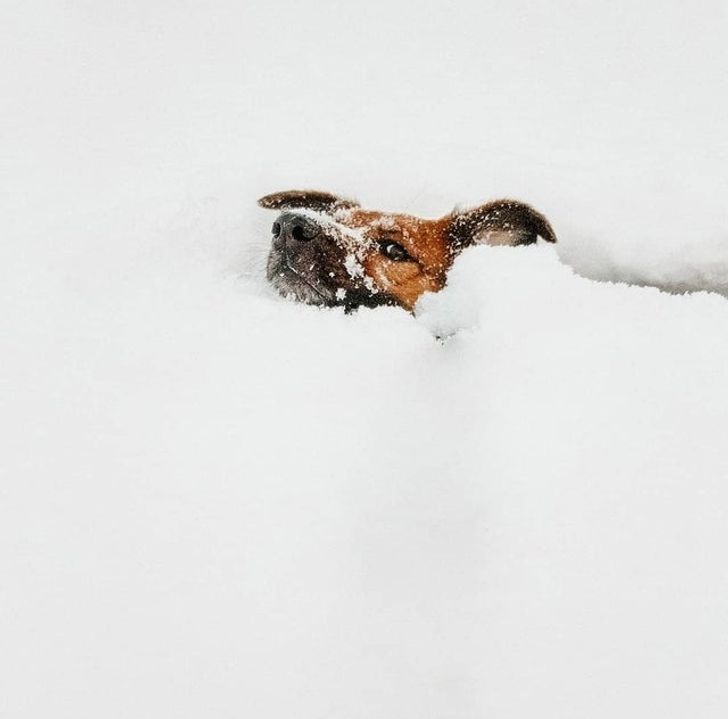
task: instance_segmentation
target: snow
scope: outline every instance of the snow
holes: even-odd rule
[[[50,3],[8,2],[0,39],[9,59],[3,76],[1,301],[3,450],[0,456],[0,715],[10,717],[459,717],[724,717],[728,708],[728,562],[728,335],[727,20],[724,4],[535,2],[452,4],[258,2]],[[287,302],[266,286],[263,271],[273,215],[254,205],[264,193],[307,186],[357,197],[366,207],[432,216],[501,196],[526,199],[549,218],[560,238],[557,246],[470,249],[459,258],[442,293],[423,297],[413,315],[392,307],[347,314]]]

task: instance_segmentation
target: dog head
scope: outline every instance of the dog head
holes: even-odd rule
[[[327,193],[312,191],[286,191],[265,196],[258,201],[260,206],[280,212],[272,225],[272,243],[267,266],[267,278],[282,295],[311,304],[352,308],[361,306],[396,305],[412,310],[418,298],[425,292],[439,290],[444,286],[447,272],[456,256],[466,247],[474,244],[515,245],[533,244],[540,237],[549,242],[556,242],[555,234],[546,218],[528,205],[514,200],[496,200],[469,210],[457,211],[438,219],[429,220],[403,214],[391,214],[362,209],[356,202]]]

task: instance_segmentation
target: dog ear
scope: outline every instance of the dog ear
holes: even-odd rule
[[[345,209],[358,206],[357,202],[324,192],[304,190],[290,190],[267,195],[257,200],[260,206],[267,209],[283,210],[303,208],[319,211],[328,212],[339,209]]]
[[[473,244],[501,245],[514,246],[535,243],[539,235],[546,241],[554,243],[557,239],[553,229],[545,217],[527,204],[517,201],[504,199],[490,202],[470,210],[454,212],[451,217],[448,231],[451,244],[456,251]]]

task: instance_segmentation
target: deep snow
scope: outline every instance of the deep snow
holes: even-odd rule
[[[0,458],[0,714],[4,717],[458,717],[724,717],[728,708],[727,520],[728,513],[728,249],[727,14],[724,4],[534,2],[412,5],[404,3],[159,2],[139,6],[110,3],[10,2],[0,35],[7,59],[3,69],[1,301],[3,451]],[[431,215],[505,194],[529,200],[554,222],[559,246],[471,249],[458,260],[445,291],[423,298],[414,317],[392,307],[346,315],[285,302],[266,287],[262,272],[272,215],[254,207],[257,196],[288,187],[315,187],[357,196],[366,206]],[[639,286],[714,291],[680,295]]]

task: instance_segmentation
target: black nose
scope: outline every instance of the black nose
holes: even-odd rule
[[[285,241],[288,240],[294,240],[300,242],[311,240],[319,233],[319,228],[312,220],[294,213],[283,213],[274,223],[272,227],[272,233],[274,238],[280,238]]]

